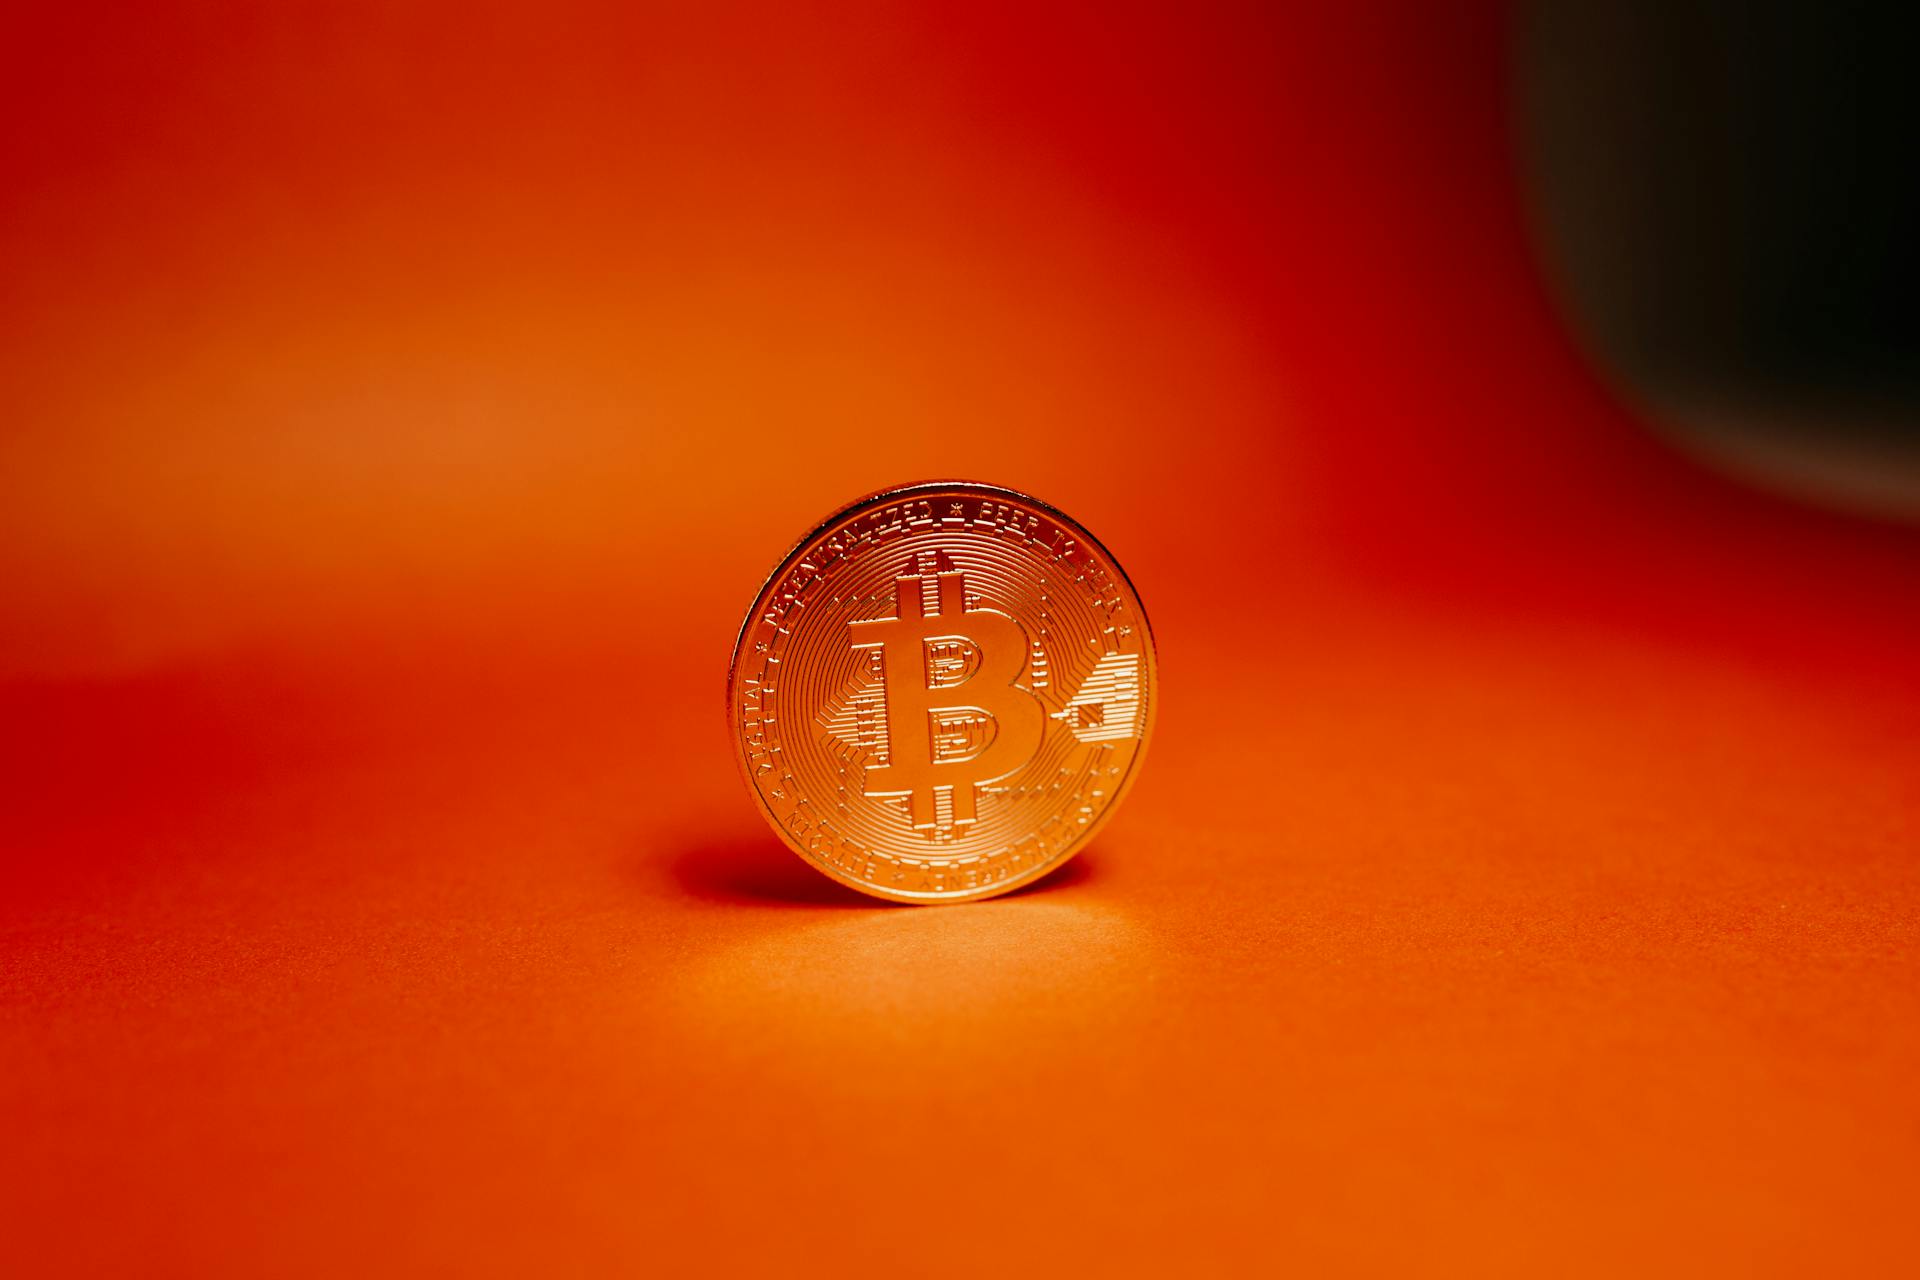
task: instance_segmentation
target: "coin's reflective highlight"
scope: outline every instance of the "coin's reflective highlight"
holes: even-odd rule
[[[730,670],[728,707],[745,778],[782,839],[823,872],[864,892],[902,901],[953,901],[992,896],[1031,881],[1075,854],[1111,813],[1136,771],[1154,720],[1157,672],[1148,621],[1122,569],[1093,537],[1064,514],[1031,497],[985,484],[943,481],[876,493],[831,516],[796,546],[770,576],[743,623]]]

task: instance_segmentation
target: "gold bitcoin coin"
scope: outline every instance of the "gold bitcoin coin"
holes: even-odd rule
[[[1157,676],[1151,635],[1142,606],[1120,566],[1090,534],[1058,510],[1018,492],[974,482],[931,482],[875,493],[832,514],[793,548],[766,581],[741,627],[729,673],[728,714],[745,780],[782,840],[822,872],[863,892],[903,902],[963,901],[999,894],[1036,879],[1075,855],[1113,812],[1139,767],[1154,718]]]

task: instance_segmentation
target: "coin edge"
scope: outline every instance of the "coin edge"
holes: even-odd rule
[[[1126,798],[1140,772],[1157,719],[1160,681],[1156,641],[1145,603],[1124,566],[1111,550],[1079,521],[1050,502],[1020,490],[983,481],[948,479],[925,481],[879,489],[844,504],[812,524],[777,561],[756,590],[738,628],[729,659],[724,707],[729,743],[737,771],[766,823],[781,843],[815,871],[863,895],[883,901],[911,905],[935,905],[982,901],[1010,893],[1041,880],[1071,862],[1109,822]],[[980,889],[960,892],[918,893],[892,891],[843,875],[810,855],[782,828],[752,778],[736,722],[736,698],[742,647],[767,595],[804,549],[831,527],[860,510],[919,494],[959,491],[960,495],[1015,500],[1029,505],[1070,529],[1098,551],[1119,577],[1135,606],[1144,636],[1150,695],[1139,745],[1109,804],[1056,856],[1030,872]]]

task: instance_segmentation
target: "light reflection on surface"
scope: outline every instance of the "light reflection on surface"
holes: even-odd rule
[[[814,916],[791,927],[745,933],[689,966],[670,997],[678,1018],[715,1051],[731,1056],[768,1056],[797,1071],[883,1065],[904,1050],[936,1072],[987,1063],[1011,1051],[1030,1057],[1089,1033],[1109,1033],[1149,998],[1155,972],[1146,938],[1126,912],[1116,908],[1027,895],[988,903],[921,909],[887,909]]]

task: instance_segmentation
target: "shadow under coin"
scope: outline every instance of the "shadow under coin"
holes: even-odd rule
[[[733,905],[785,905],[803,907],[882,907],[889,904],[855,891],[818,872],[771,838],[747,838],[734,841],[695,845],[680,853],[671,866],[674,879],[687,894],[704,901]]]
[[[889,908],[903,905],[865,895],[834,881],[772,838],[749,838],[693,846],[679,855],[672,865],[673,876],[683,890],[702,901],[739,905],[784,905],[806,907]],[[1084,853],[1037,880],[1004,896],[1015,900],[1081,885],[1095,876],[1094,865]]]

